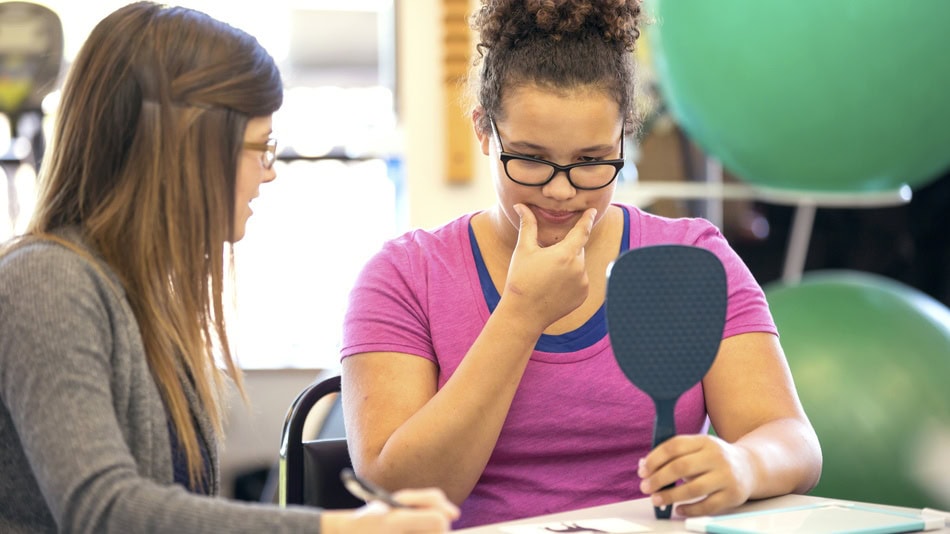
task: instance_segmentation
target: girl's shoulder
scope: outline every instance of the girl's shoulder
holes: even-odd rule
[[[122,293],[117,277],[110,268],[71,231],[34,236],[24,236],[7,243],[0,252],[0,293],[30,294],[35,295],[47,292],[62,294],[69,292],[77,292],[88,287],[107,288],[121,297]]]
[[[651,213],[632,205],[620,204],[614,204],[627,212],[629,221],[630,243],[631,248],[663,244],[677,244],[701,246],[710,239],[715,240],[723,239],[721,233],[715,225],[706,219],[695,217],[669,217]]]

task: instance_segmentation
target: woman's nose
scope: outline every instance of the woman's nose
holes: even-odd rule
[[[576,195],[577,191],[568,178],[568,171],[564,171],[558,170],[550,181],[542,187],[542,193],[546,196],[560,200],[566,200],[571,198]]]

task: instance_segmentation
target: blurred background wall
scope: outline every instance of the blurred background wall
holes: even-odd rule
[[[236,246],[238,294],[235,343],[246,373],[251,405],[247,408],[235,399],[224,458],[225,487],[232,492],[239,475],[267,468],[276,458],[280,426],[288,403],[320,370],[336,368],[341,317],[350,284],[363,263],[385,240],[413,227],[433,228],[463,213],[491,207],[495,195],[467,118],[460,84],[473,44],[463,16],[477,0],[273,0],[265,4],[244,1],[184,0],[183,5],[201,9],[255,34],[280,63],[287,88],[286,104],[274,119],[281,150],[277,181],[262,188],[245,240]],[[617,197],[666,216],[705,216],[716,222],[763,286],[780,281],[796,207],[765,201],[744,189],[744,178],[689,132],[664,91],[650,35],[665,22],[658,16],[641,45],[643,129],[630,138],[630,162],[623,175]],[[44,133],[55,115],[60,78],[94,23],[125,2],[108,0],[93,3],[51,0],[41,3],[60,17],[62,36],[37,22],[24,23],[0,2],[0,160],[0,240],[22,231],[31,210],[37,169],[42,163]],[[879,208],[817,208],[803,270],[844,269],[882,275],[950,306],[950,174],[943,168],[915,189],[909,203]],[[744,193],[736,195],[644,194],[651,186],[680,185],[735,185]],[[42,87],[24,87],[23,78],[36,75],[35,57],[58,57],[51,82]],[[36,92],[37,99],[18,99],[23,90]],[[928,132],[920,131],[921,142],[928,142]]]

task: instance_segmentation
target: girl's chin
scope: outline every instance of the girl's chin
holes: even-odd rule
[[[566,234],[551,232],[541,232],[538,236],[538,245],[542,247],[546,247],[554,245],[562,241],[566,236]]]

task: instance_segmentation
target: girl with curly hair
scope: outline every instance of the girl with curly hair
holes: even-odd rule
[[[633,0],[484,0],[472,20],[481,37],[472,83],[476,101],[470,116],[483,154],[488,157],[498,202],[491,208],[465,215],[432,231],[415,230],[391,241],[367,264],[354,287],[344,326],[343,362],[344,406],[351,453],[357,471],[389,489],[436,485],[462,508],[457,526],[478,525],[649,496],[658,507],[679,503],[675,512],[688,516],[720,512],[752,499],[808,490],[817,483],[822,459],[816,435],[800,404],[762,289],[717,229],[704,219],[666,219],[611,201],[617,176],[624,163],[624,137],[638,127],[634,109],[635,67],[631,53],[640,34],[641,4]],[[677,435],[652,450],[653,401],[626,379],[612,353],[604,315],[607,265],[630,248],[670,243],[704,247],[720,257],[728,276],[728,313],[720,351],[708,375],[680,399],[676,411]],[[707,434],[709,420],[718,435]]]

